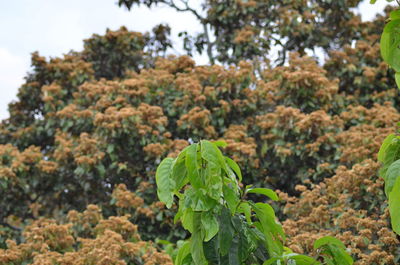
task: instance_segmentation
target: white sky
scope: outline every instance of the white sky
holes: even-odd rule
[[[134,7],[130,12],[123,8],[119,8],[116,4],[117,0],[24,0],[6,1],[2,0],[0,6],[0,120],[8,117],[7,104],[16,99],[18,87],[24,82],[23,78],[30,68],[30,53],[37,50],[43,56],[57,57],[71,50],[79,51],[83,49],[83,39],[90,37],[93,33],[104,34],[107,27],[114,30],[123,25],[133,31],[150,31],[155,24],[168,23],[172,29],[172,36],[178,41],[176,37],[178,32],[185,30],[191,33],[201,31],[201,27],[192,15],[183,13],[178,13],[170,9],[159,7],[150,11],[146,7],[140,8]],[[371,20],[377,12],[381,12],[386,4],[384,0],[377,1],[376,5],[370,5],[368,0],[359,7],[364,20]],[[196,58],[199,64],[208,62],[204,57]]]

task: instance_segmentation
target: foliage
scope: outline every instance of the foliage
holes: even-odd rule
[[[124,28],[94,36],[85,42],[84,51],[69,53],[59,58],[46,59],[37,53],[32,54],[32,70],[19,90],[18,99],[10,104],[10,117],[0,124],[0,247],[10,255],[14,255],[5,242],[13,238],[17,243],[16,252],[28,245],[24,230],[41,218],[51,219],[54,224],[67,224],[66,216],[71,209],[82,213],[91,202],[101,208],[104,221],[116,216],[136,225],[142,240],[158,242],[157,252],[163,247],[173,258],[177,257],[177,248],[190,250],[187,240],[191,233],[173,220],[179,209],[179,204],[173,203],[170,209],[156,199],[156,169],[163,157],[175,157],[191,143],[208,139],[212,141],[225,140],[227,145],[220,149],[235,161],[241,169],[243,180],[233,187],[240,193],[249,184],[276,190],[281,200],[271,204],[287,236],[278,262],[287,262],[295,253],[323,258],[326,248],[314,249],[314,241],[330,235],[342,241],[357,264],[399,264],[399,241],[391,229],[383,183],[377,174],[380,165],[375,157],[385,136],[396,132],[396,124],[400,119],[398,99],[393,70],[379,58],[379,35],[385,21],[385,16],[378,16],[374,21],[363,22],[347,8],[351,1],[341,2],[316,1],[317,5],[304,5],[304,9],[313,10],[317,24],[328,19],[326,7],[342,4],[344,17],[332,21],[345,23],[338,30],[346,30],[347,38],[336,37],[334,46],[348,44],[328,52],[324,66],[305,54],[308,49],[293,48],[301,53],[290,53],[282,66],[272,67],[259,62],[260,58],[239,62],[240,53],[233,64],[197,66],[188,56],[166,56],[168,44],[168,28],[163,28],[148,34],[128,31]],[[265,196],[249,191],[243,200],[264,203]],[[294,17],[300,9],[298,1],[284,1],[285,7],[292,7]],[[88,230],[78,237],[94,240],[99,236]],[[231,26],[264,15],[251,11],[251,16],[242,21],[232,21]],[[320,40],[331,38],[331,31],[318,30]],[[238,218],[247,224],[246,216],[236,212],[230,219]],[[81,252],[81,245],[74,244],[71,253]],[[222,3],[224,12],[243,12],[228,8]],[[286,24],[293,26],[294,20],[282,20],[282,27]],[[304,39],[296,39],[295,47],[302,47]],[[252,223],[258,214],[252,211]],[[64,248],[55,252],[66,255]],[[221,51],[222,58],[231,52]],[[117,261],[127,257],[121,253]],[[271,59],[264,48],[259,49]],[[221,52],[213,50],[215,57]],[[235,1],[235,6],[245,2]],[[244,42],[243,47],[252,47]],[[268,248],[262,250],[269,255]],[[162,196],[169,198],[166,191]]]
[[[353,34],[353,28],[347,23],[356,17],[349,9],[358,5],[359,0],[345,1],[323,1],[319,0],[299,1],[269,1],[265,0],[259,1],[218,1],[212,0],[200,1],[201,8],[186,0],[119,0],[118,4],[129,9],[142,5],[149,7],[163,5],[180,12],[187,12],[193,15],[203,27],[203,31],[194,36],[189,36],[186,31],[181,33],[184,48],[191,54],[195,52],[201,53],[206,52],[211,62],[232,63],[237,63],[242,60],[253,60],[255,64],[261,64],[271,59],[272,47],[279,52],[278,62],[284,63],[288,52],[298,52],[303,56],[308,49],[313,50],[320,48],[327,50],[340,47],[346,44],[350,44],[350,38]]]
[[[282,247],[286,237],[281,225],[277,222],[273,208],[268,203],[255,203],[245,198],[248,193],[264,195],[275,201],[279,199],[276,193],[270,189],[247,186],[243,190],[239,188],[242,180],[242,173],[237,163],[222,154],[218,147],[226,146],[225,142],[219,141],[214,143],[204,140],[184,148],[176,158],[166,158],[162,161],[157,169],[156,175],[158,198],[170,208],[174,201],[175,195],[179,200],[179,209],[173,221],[181,221],[184,228],[191,233],[190,239],[180,248],[175,260],[175,264],[257,264],[288,264],[294,263],[300,265],[321,264],[317,260],[307,256],[294,253],[289,249]],[[334,237],[323,237],[315,242],[314,249],[319,250],[324,261],[328,264],[353,264],[352,258],[346,253],[344,244]]]

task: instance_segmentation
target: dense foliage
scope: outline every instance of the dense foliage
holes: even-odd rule
[[[227,184],[237,196],[248,185],[276,190],[281,201],[271,202],[286,237],[279,248],[314,257],[329,252],[329,247],[318,239],[335,237],[343,243],[357,264],[398,264],[400,257],[398,238],[392,230],[382,179],[378,177],[379,164],[377,157],[379,147],[387,135],[396,132],[396,124],[400,119],[398,95],[393,70],[381,60],[379,39],[389,11],[370,22],[363,22],[349,10],[359,1],[235,1],[235,8],[229,8],[229,1],[204,1],[208,14],[201,21],[212,34],[226,38],[195,46],[202,51],[211,45],[212,58],[224,64],[199,66],[188,56],[165,56],[170,45],[168,25],[160,25],[150,33],[131,32],[125,28],[107,31],[104,36],[96,35],[85,41],[84,50],[67,54],[61,58],[45,58],[36,53],[32,54],[32,70],[19,90],[18,100],[9,105],[10,118],[1,122],[0,130],[0,264],[168,264],[179,254],[176,249],[188,249],[184,240],[193,235],[193,231],[173,221],[180,208],[170,198],[164,203],[157,200],[156,169],[165,156],[170,161],[191,144],[206,139],[227,141],[222,151],[240,166],[243,179]],[[226,202],[221,207],[230,211],[229,218],[242,221],[239,228],[254,229],[253,225],[245,219]],[[315,47],[323,47],[327,53],[325,63],[320,65],[305,53]],[[271,58],[270,47],[274,44],[281,46],[280,66],[272,67],[263,57]],[[119,1],[122,5],[168,3],[174,1]],[[264,206],[265,197],[251,192],[246,199]],[[294,253],[282,252],[282,261],[287,262],[289,256]],[[265,43],[273,41],[270,35],[284,43]],[[268,246],[259,252],[269,255]],[[234,39],[244,37],[244,43]],[[323,249],[314,249],[315,244]]]

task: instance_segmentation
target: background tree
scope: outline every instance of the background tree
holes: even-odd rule
[[[329,51],[325,65],[319,65],[313,58],[301,55],[308,46],[299,42],[285,65],[274,67],[260,66],[256,72],[250,57],[231,65],[214,65],[198,66],[187,56],[180,57],[168,56],[168,28],[163,26],[148,34],[132,32],[124,28],[114,31],[108,30],[104,36],[96,35],[85,41],[84,51],[70,53],[60,58],[45,59],[35,52],[32,56],[32,69],[19,91],[17,102],[10,103],[10,118],[0,124],[0,223],[0,258],[15,264],[34,261],[35,256],[66,259],[68,250],[78,256],[100,241],[103,249],[107,249],[107,238],[112,235],[117,249],[125,249],[113,261],[127,260],[127,242],[136,238],[135,223],[143,240],[167,239],[175,244],[189,235],[173,219],[177,208],[166,209],[163,203],[156,201],[155,172],[161,158],[176,155],[193,141],[226,139],[227,145],[223,151],[240,165],[243,175],[243,185],[250,184],[276,189],[286,205],[283,211],[277,203],[273,204],[287,234],[287,245],[297,253],[313,254],[313,241],[326,235],[334,235],[346,244],[355,259],[366,264],[397,264],[399,241],[390,228],[382,182],[377,175],[379,165],[375,157],[383,137],[396,130],[395,124],[400,118],[396,101],[397,92],[391,70],[380,60],[378,36],[385,19],[381,15],[373,22],[363,22],[346,9],[342,12],[353,19],[345,20],[347,39],[337,37],[334,42],[345,46]],[[328,18],[322,12],[328,4],[318,3],[311,6],[318,24]],[[66,244],[58,246],[53,244],[51,231],[61,231],[67,238]],[[88,239],[88,249],[73,243],[79,237]],[[331,37],[332,32],[320,30],[320,40],[313,37],[315,42]],[[290,1],[281,6],[301,9],[298,2]],[[212,54],[223,56],[230,48],[219,52],[216,47]],[[6,243],[12,237],[23,244]],[[265,200],[252,194],[251,201]],[[120,235],[105,233],[108,228]],[[36,245],[34,238],[44,239]],[[171,255],[173,245],[167,243]],[[57,219],[44,222],[41,218]],[[294,21],[282,20],[283,25]],[[41,231],[37,238],[33,231]],[[38,257],[37,265],[44,260]]]
[[[237,63],[241,60],[255,60],[261,63],[271,59],[272,55],[278,51],[277,63],[285,64],[288,52],[298,52],[304,56],[307,50],[316,52],[321,47],[325,52],[341,47],[345,44],[350,44],[353,39],[357,37],[351,24],[356,17],[350,9],[357,6],[360,2],[359,0],[351,1],[323,1],[319,0],[303,1],[271,1],[267,0],[257,1],[232,0],[222,1],[208,0],[202,1],[200,6],[194,5],[194,1],[184,0],[119,0],[118,4],[129,9],[142,5],[150,8],[157,5],[167,6],[179,12],[188,12],[194,15],[203,27],[203,31],[193,37],[184,32],[180,34],[184,40],[184,47],[190,55],[194,52],[206,53],[212,65],[217,61],[221,63]]]

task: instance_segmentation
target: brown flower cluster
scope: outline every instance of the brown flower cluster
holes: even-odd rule
[[[25,242],[19,244],[11,240],[7,241],[7,249],[0,249],[0,264],[6,264],[27,263],[37,265],[52,265],[56,264],[71,265],[85,265],[89,264],[114,265],[125,265],[131,262],[135,262],[135,264],[152,265],[172,265],[171,258],[163,252],[158,250],[152,242],[141,241],[137,231],[137,226],[133,224],[129,221],[127,216],[118,217],[114,216],[104,220],[99,208],[94,205],[90,205],[86,211],[81,214],[75,211],[69,212],[69,223],[63,224],[57,224],[54,220],[46,219],[40,219],[25,228],[24,233]],[[82,233],[82,226],[88,222],[93,224],[85,229],[90,231],[85,237],[81,237]]]

